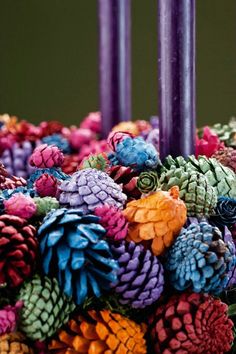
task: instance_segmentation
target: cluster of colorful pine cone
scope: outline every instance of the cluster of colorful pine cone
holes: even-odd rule
[[[115,127],[106,140],[100,140],[101,126],[100,114],[96,112],[88,115],[79,126],[65,127],[57,121],[43,122],[37,126],[8,115],[0,115],[0,354],[48,353],[61,354],[146,354],[220,354],[234,352],[234,321],[236,317],[236,245],[236,124],[233,120],[228,124],[205,127],[197,132],[195,156],[173,158],[169,155],[162,162],[159,157],[159,126],[157,117],[152,117],[149,121],[124,122]]]

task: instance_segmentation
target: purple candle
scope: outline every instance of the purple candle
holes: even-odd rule
[[[130,0],[98,0],[99,35],[99,64],[100,86],[100,107],[102,118],[102,134],[105,139],[113,126],[122,121],[131,119],[131,67],[130,63],[131,53],[130,40],[131,24],[131,13],[130,9],[131,5]]]
[[[160,142],[160,149],[161,157],[164,158],[169,154],[176,157],[180,155],[187,156],[195,153],[195,67],[195,0],[158,0],[158,57],[159,75],[158,79],[159,91]]]

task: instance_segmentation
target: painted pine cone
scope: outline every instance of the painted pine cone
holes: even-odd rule
[[[34,186],[37,192],[40,197],[55,197],[57,194],[58,190],[59,182],[56,177],[53,176],[46,173],[44,174],[43,174],[35,181]]]
[[[17,324],[19,317],[19,311],[22,307],[23,303],[20,301],[18,301],[15,305],[15,306],[8,305],[1,309],[0,310],[0,335],[7,333],[13,332],[16,330]]]
[[[64,136],[60,134],[52,134],[54,135],[47,136],[42,139],[42,143],[45,144],[50,145],[54,145],[58,147],[64,154],[68,154],[71,152],[71,148],[69,142],[66,138],[62,137]]]
[[[154,255],[160,255],[173,243],[175,238],[179,233],[186,220],[186,207],[183,201],[179,200],[179,191],[178,187],[172,187],[169,192],[158,191],[144,198],[128,203],[126,208],[123,212],[128,221],[130,222],[128,234],[129,239],[137,243],[142,242],[151,242],[151,248]]]
[[[153,323],[152,338],[155,345],[154,354],[168,354],[172,353],[181,354],[205,354],[209,353],[220,354],[226,353],[230,350],[233,339],[233,322],[228,318],[227,313],[228,306],[218,299],[215,299],[211,296],[206,294],[186,293],[172,296],[167,303],[158,307],[153,318]]]
[[[70,178],[70,176],[62,172],[60,168],[44,168],[40,169],[37,169],[32,173],[27,181],[27,186],[29,189],[34,187],[34,184],[38,178],[39,178],[43,175],[46,174],[50,176],[53,176],[60,182],[64,181]]]
[[[25,219],[29,219],[35,215],[36,213],[36,206],[32,198],[28,195],[21,193],[15,193],[8,199],[4,201],[5,214],[18,216]]]
[[[35,148],[30,158],[30,162],[31,166],[34,166],[38,168],[46,168],[59,167],[63,164],[64,158],[64,156],[60,149],[56,146],[52,145],[42,144]]]
[[[65,155],[65,158],[62,167],[61,167],[63,172],[67,174],[72,174],[78,170],[80,161],[81,161],[78,155],[79,154],[71,154],[69,155]]]
[[[27,185],[27,183],[25,179],[21,177],[12,176],[10,177],[6,177],[5,181],[4,182],[0,184],[0,190],[4,190],[11,189],[9,190],[15,189],[19,187],[23,187]]]
[[[225,145],[220,141],[220,140],[217,134],[211,130],[208,126],[207,126],[203,128],[203,133],[200,139],[199,139],[197,135],[196,140],[196,156],[203,155],[207,157],[211,157],[214,153],[222,147]]]
[[[99,170],[104,171],[107,169],[108,165],[108,161],[107,157],[105,153],[99,153],[101,154],[91,155],[89,156],[82,161],[81,165],[81,169],[92,168],[98,169]]]
[[[141,173],[140,174],[138,178],[137,185],[137,186],[141,193],[145,194],[149,194],[148,193],[156,190],[158,186],[158,175],[156,171],[146,171]]]
[[[121,315],[105,310],[98,312],[93,310],[88,312],[86,317],[78,316],[71,319],[67,325],[59,331],[56,337],[50,342],[49,347],[50,353],[61,354],[73,353],[74,354],[96,354],[103,353],[116,354],[120,353],[135,354],[147,354],[146,343],[144,336],[145,334],[142,326],[137,324],[133,321]]]
[[[93,215],[84,215],[80,210],[74,209],[70,210],[64,209],[58,209],[47,215],[39,229],[38,234],[43,262],[43,269],[45,273],[56,277],[64,291],[69,296],[73,296],[77,304],[82,304],[89,293],[91,293],[98,297],[101,295],[102,291],[110,289],[110,283],[116,281],[117,277],[116,273],[118,267],[117,262],[113,259],[107,242],[101,238],[105,235],[105,230],[99,223],[99,218]]]
[[[127,196],[128,200],[137,199],[141,197],[141,193],[137,187],[138,173],[129,167],[128,167],[117,165],[118,166],[113,166],[108,169],[107,172],[112,179],[118,184],[122,187],[123,191]]]
[[[215,215],[212,216],[211,220],[219,227],[229,226],[233,226],[236,222],[236,199],[229,198],[223,197],[219,197],[218,200],[217,205],[215,209]]]
[[[54,209],[58,209],[59,207],[59,203],[56,198],[49,197],[39,198],[41,197],[36,197],[33,199],[35,203],[37,208],[36,212],[36,216],[40,216],[38,217],[44,216]]]
[[[216,159],[218,161],[223,165],[230,168],[236,173],[236,149],[234,149],[230,147],[225,147],[225,148],[218,150],[212,157]]]
[[[8,215],[0,215],[0,252],[1,256],[0,263],[0,284],[2,285],[6,284],[7,286],[12,288],[18,286],[33,273],[37,254],[38,243],[35,234],[36,231],[34,227],[26,222],[26,220],[16,216]]]
[[[0,184],[4,183],[6,179],[6,178],[8,175],[8,173],[4,165],[0,162]]]
[[[126,242],[124,241],[120,243],[114,243],[111,247],[112,252],[114,257],[118,262],[120,268],[118,271],[118,277],[117,282],[111,285],[119,296],[119,300],[121,304],[128,304],[132,307],[138,309],[143,308],[152,304],[158,300],[163,290],[164,280],[164,275],[163,268],[157,257],[153,255],[149,250],[145,250],[142,245],[138,245],[133,242]]]
[[[118,165],[127,166],[132,168],[137,171],[143,171],[156,168],[160,163],[159,157],[157,151],[153,145],[145,142],[142,137],[132,138],[128,137],[116,145],[116,149],[115,152],[108,155],[110,160],[113,165]]]
[[[164,266],[169,273],[169,278],[172,285],[178,290],[182,291],[190,287],[195,292],[199,292],[203,291],[208,293],[219,294],[227,285],[229,278],[228,274],[235,263],[235,256],[233,250],[228,244],[224,242],[222,235],[219,229],[210,225],[206,222],[201,222],[198,224],[192,224],[188,227],[182,230],[175,242],[169,250],[167,254],[167,259]]]
[[[107,144],[106,140],[102,140],[96,141],[98,140],[93,140],[87,145],[83,145],[80,150],[78,156],[80,162],[85,158],[92,154],[96,154],[109,151],[109,148]]]
[[[101,132],[101,113],[99,112],[90,112],[83,120],[80,125],[80,128],[90,129],[92,131],[97,134]]]
[[[212,126],[211,128],[219,137],[221,141],[225,143],[226,146],[233,147],[235,148],[236,146],[236,122],[235,118],[232,118],[229,122],[228,124],[223,124],[219,123]]]
[[[24,336],[24,335],[19,332],[11,332],[13,333],[5,334],[0,336],[0,353],[3,354],[34,354],[34,353],[33,349],[29,347]]]
[[[51,279],[45,276],[41,278],[36,274],[29,282],[25,282],[18,295],[19,300],[23,301],[23,306],[21,311],[20,324],[20,330],[25,333],[28,338],[32,340],[44,340],[54,334],[62,325],[68,321],[70,313],[74,310],[75,306],[73,302],[64,295],[60,289],[57,281],[55,278]]]
[[[211,186],[206,177],[198,172],[189,170],[185,171],[184,168],[177,168],[173,167],[168,170],[162,173],[159,180],[160,185],[162,190],[168,191],[171,187],[177,185],[180,190],[180,197],[185,203],[187,210],[188,216],[206,217],[213,214],[217,203],[217,194],[215,188]]]
[[[106,236],[116,241],[124,239],[127,235],[128,229],[128,223],[126,219],[122,213],[118,208],[112,206],[106,205],[99,207],[95,209],[94,213],[98,218],[99,216],[99,223],[103,226],[106,231]]]
[[[121,142],[128,137],[129,137],[133,138],[134,136],[133,134],[128,132],[122,131],[111,131],[108,136],[107,141],[108,146],[109,146],[112,151],[116,151],[116,148],[117,144]]]
[[[59,200],[60,204],[72,207],[81,208],[85,212],[93,211],[96,208],[102,205],[106,204],[115,206],[119,208],[122,208],[126,201],[127,197],[122,191],[121,187],[114,182],[105,172],[94,169],[88,168],[89,169],[80,170],[73,174],[69,180],[62,183],[59,188],[61,192]]]
[[[203,156],[199,156],[198,159],[193,156],[189,156],[186,160],[180,156],[175,159],[169,156],[165,159],[164,164],[163,171],[168,170],[172,167],[170,166],[181,167],[187,170],[196,171],[206,176],[211,186],[215,187],[217,191],[218,196],[223,196],[227,197],[236,198],[236,180],[235,173],[229,168],[224,166],[219,162],[216,159],[210,158],[209,159]]]

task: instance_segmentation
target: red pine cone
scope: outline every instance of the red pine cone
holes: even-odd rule
[[[42,174],[35,182],[34,185],[37,192],[40,197],[47,197],[45,196],[51,197],[55,197],[57,194],[59,183],[57,179],[52,175],[45,173],[46,174]]]
[[[212,157],[217,159],[219,162],[225,166],[231,168],[236,174],[236,151],[234,148],[228,147],[224,147],[216,152]]]
[[[152,337],[154,341],[156,354],[169,354],[173,353],[178,354],[209,354],[207,353],[222,354],[229,351],[234,338],[233,333],[233,322],[228,318],[227,313],[228,306],[218,299],[215,299],[211,296],[206,294],[188,293],[182,293],[182,294],[171,297],[167,304],[162,305],[157,308],[156,313],[153,317],[154,323],[154,327],[152,331]]]
[[[62,171],[67,174],[72,174],[77,171],[79,167],[80,161],[78,154],[73,154],[71,155],[65,155],[65,158],[62,167]]]
[[[203,135],[201,139],[199,139],[197,135],[196,138],[196,158],[200,155],[205,155],[206,157],[210,157],[218,150],[225,145],[222,143],[217,135],[207,126],[203,128]]]
[[[100,223],[106,230],[106,236],[111,238],[116,241],[124,239],[126,237],[128,230],[128,222],[125,217],[119,209],[113,206],[105,205],[102,206],[95,209],[95,215],[99,217],[100,217]]]
[[[133,170],[129,167],[128,167],[117,165],[118,166],[113,166],[108,169],[107,172],[114,181],[118,184],[122,185],[123,191],[127,196],[129,200],[134,199],[138,199],[141,197],[141,193],[137,187],[138,173]]]
[[[52,145],[42,144],[35,148],[34,152],[33,153],[30,158],[30,164],[38,168],[45,168],[60,167],[62,164],[64,160],[64,156],[60,149],[56,146]]]
[[[26,180],[25,179],[21,177],[11,176],[12,177],[7,177],[3,183],[0,183],[0,190],[10,189],[14,189],[20,187],[26,186],[27,184]]]
[[[43,137],[51,135],[58,133],[61,133],[64,125],[57,121],[45,121],[40,123],[41,137]]]
[[[36,230],[32,225],[28,224],[26,220],[16,216],[8,215],[5,214],[0,216],[0,286],[5,285],[13,288],[19,286],[27,278],[32,274],[35,264],[38,245],[37,239],[35,237]]]

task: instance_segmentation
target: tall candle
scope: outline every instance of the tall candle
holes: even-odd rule
[[[130,0],[98,0],[99,37],[99,69],[100,91],[100,109],[102,117],[102,136],[106,137],[114,125],[122,121],[131,119],[131,47],[130,43],[131,23],[131,5]]]
[[[158,79],[160,130],[160,152],[162,159],[169,154],[175,156],[187,156],[195,152],[195,77],[195,0],[158,0],[158,66],[159,70]]]

